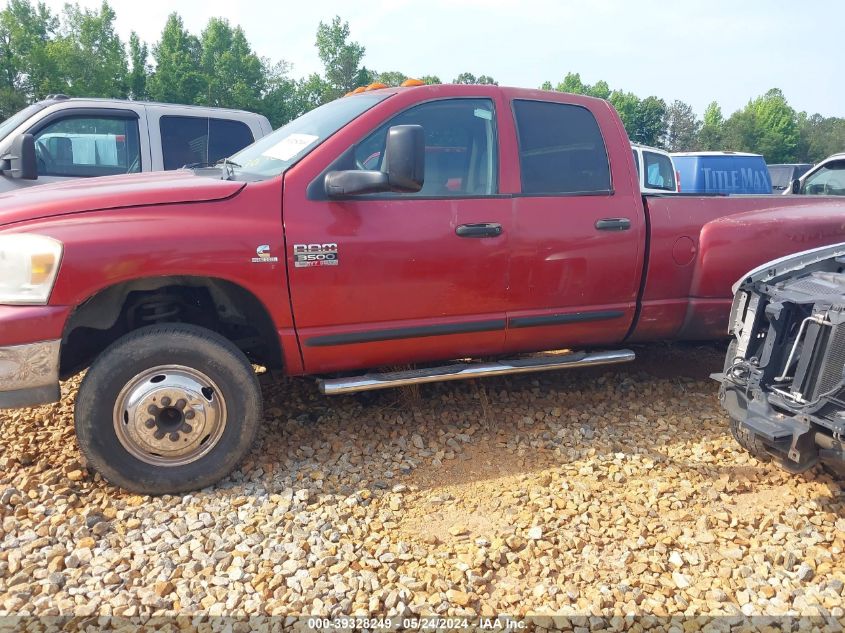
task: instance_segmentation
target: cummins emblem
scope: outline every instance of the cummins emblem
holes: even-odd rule
[[[294,267],[339,266],[338,247],[336,243],[315,243],[311,244],[294,244]]]
[[[270,251],[270,246],[265,244],[266,245],[261,245],[256,248],[256,257],[252,258],[252,263],[274,263],[278,262],[278,257],[273,257]]]

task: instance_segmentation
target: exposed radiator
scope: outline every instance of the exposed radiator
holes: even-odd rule
[[[845,323],[838,323],[830,327],[823,339],[827,339],[824,344],[815,348],[814,353],[821,355],[813,364],[817,369],[811,380],[809,393],[805,396],[810,402],[814,401],[820,396],[830,391],[843,381],[843,376],[845,372]]]

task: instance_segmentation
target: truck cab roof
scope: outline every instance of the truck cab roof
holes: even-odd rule
[[[42,108],[57,104],[70,104],[77,107],[84,107],[89,105],[101,107],[110,105],[119,106],[129,105],[150,106],[159,106],[171,108],[182,108],[196,112],[207,111],[235,113],[252,116],[261,116],[245,110],[230,108],[172,103],[143,100],[137,100],[91,97],[71,97],[61,94],[50,95],[32,105]]]

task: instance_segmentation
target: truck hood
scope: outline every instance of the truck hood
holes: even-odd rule
[[[845,258],[845,242],[829,246],[812,249],[779,258],[764,264],[747,273],[733,285],[732,289],[735,295],[742,285],[750,285],[760,282],[773,283],[780,280],[783,276],[791,274],[818,262],[834,258]]]
[[[198,175],[189,170],[174,171],[79,179],[63,182],[38,186],[0,194],[0,225],[61,215],[129,207],[213,201],[228,198],[236,194],[245,186],[243,182],[229,181]]]

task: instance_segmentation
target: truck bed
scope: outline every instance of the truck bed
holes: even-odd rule
[[[643,202],[648,228],[647,253],[637,321],[628,340],[632,342],[668,339],[713,339],[727,336],[727,320],[733,294],[730,286],[749,270],[781,256],[845,240],[845,199],[833,197],[731,196],[667,196],[643,196]]]

